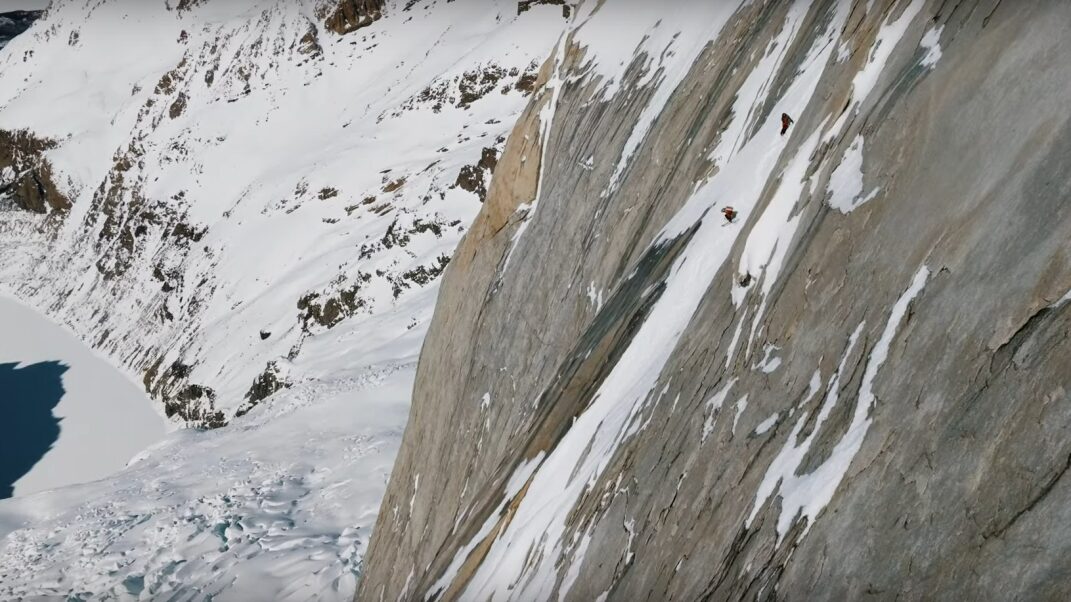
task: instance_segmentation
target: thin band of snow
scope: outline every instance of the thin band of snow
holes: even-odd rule
[[[807,518],[807,523],[799,538],[804,537],[822,510],[829,504],[861,446],[872,423],[870,412],[876,400],[873,385],[878,372],[885,362],[893,339],[911,303],[925,286],[930,272],[924,265],[917,272],[908,288],[895,303],[880,338],[871,351],[860,387],[857,401],[848,429],[824,462],[812,472],[804,475],[796,474],[818,436],[824,423],[838,402],[841,377],[865,324],[861,322],[851,336],[835,376],[828,387],[813,428],[802,444],[795,446],[797,439],[808,419],[808,414],[801,415],[778,456],[774,458],[757,490],[751,514],[744,523],[749,528],[768,499],[778,490],[782,501],[776,527],[779,544],[797,517]]]

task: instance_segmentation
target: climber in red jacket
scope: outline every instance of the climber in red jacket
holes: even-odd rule
[[[781,120],[781,135],[783,136],[794,122],[794,120],[786,113],[782,113]]]
[[[725,218],[728,223],[734,222],[738,214],[738,213],[734,208],[730,206],[725,206],[721,211]]]

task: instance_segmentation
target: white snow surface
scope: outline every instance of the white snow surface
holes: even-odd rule
[[[895,19],[890,18],[883,24],[871,49],[865,65],[856,75],[853,80],[853,96],[857,103],[865,101],[876,85],[880,76],[884,70],[888,60],[908,28],[925,4],[925,0],[912,0]]]
[[[829,205],[843,213],[848,213],[874,198],[880,192],[880,188],[875,188],[864,195],[863,190],[863,175],[862,168],[864,139],[860,133],[853,141],[845,151],[840,163],[833,171],[830,177],[828,188],[830,194]]]
[[[702,430],[701,437],[701,444],[705,442],[714,429],[716,422],[718,416],[731,388],[735,383],[737,379],[733,379],[707,401],[705,409],[706,416]]]
[[[516,0],[423,2],[405,11],[405,0],[389,0],[383,19],[343,37],[326,30],[317,10],[328,0],[205,2],[179,13],[164,0],[55,0],[46,18],[0,51],[0,129],[28,129],[58,142],[45,156],[73,206],[53,238],[48,226],[54,218],[16,211],[0,198],[0,289],[62,323],[138,382],[155,357],[164,367],[178,361],[192,367],[188,380],[214,389],[214,405],[232,424],[210,432],[174,430],[123,470],[97,481],[0,502],[0,599],[20,598],[349,600],[406,420],[415,364],[437,294],[437,274],[481,206],[476,195],[453,185],[462,167],[477,164],[484,148],[500,149],[528,98],[516,84],[544,61],[566,25],[559,6],[536,6],[518,16]],[[328,298],[357,286],[361,306],[332,327],[303,322],[297,302],[308,294]],[[133,230],[142,211],[154,214],[129,255],[109,238],[102,241],[104,193],[116,184],[117,228]],[[292,385],[235,419],[254,380],[273,361]],[[170,232],[176,222],[204,233],[197,241],[177,244]],[[462,88],[473,82],[481,93],[463,103]]]
[[[625,144],[610,181],[610,191],[616,188],[627,167],[631,157],[646,137],[655,121],[690,70],[701,52],[713,41],[740,4],[739,0],[703,3],[676,2],[672,3],[641,2],[636,0],[585,4],[574,40],[591,58],[587,65],[591,75],[600,77],[603,84],[600,94],[603,99],[617,95],[626,70],[639,58],[643,76],[636,85],[637,89],[652,86],[652,93]]]
[[[730,433],[735,434],[737,426],[741,417],[746,410],[748,405],[748,395],[745,395],[738,400],[735,405],[735,411]]]
[[[0,297],[0,364],[16,362],[22,367],[41,362],[57,361],[68,368],[61,377],[64,394],[52,413],[60,422],[60,435],[52,447],[29,472],[15,483],[14,496],[22,496],[65,485],[96,480],[122,469],[138,452],[162,439],[167,432],[164,417],[155,411],[143,391],[90,349],[67,330],[11,299]]]
[[[188,380],[214,389],[217,409],[230,417],[267,363],[305,350],[311,337],[325,336],[321,327],[304,328],[296,302],[307,294],[329,297],[357,286],[362,305],[348,321],[368,321],[406,301],[419,286],[412,273],[440,270],[481,205],[475,195],[453,185],[462,167],[477,163],[484,147],[500,148],[528,98],[514,84],[543,61],[565,24],[559,7],[537,6],[518,17],[515,1],[438,3],[403,10],[405,2],[390,3],[385,19],[342,37],[318,27],[319,54],[302,52],[303,40],[317,22],[315,1],[206,2],[179,14],[163,2],[56,0],[47,18],[0,52],[0,128],[27,128],[60,144],[46,154],[74,203],[57,240],[28,241],[25,227],[3,237],[15,218],[0,219],[0,247],[11,247],[0,262],[0,281],[31,305],[45,308],[137,372],[156,359],[193,366]],[[120,208],[145,209],[167,221],[138,235],[135,252],[95,244],[104,228],[99,190],[120,180]],[[483,96],[462,107],[460,87],[466,74],[490,82]],[[185,246],[174,242],[170,221],[204,231],[202,240]],[[116,227],[134,229],[135,215],[119,212]],[[121,267],[126,258],[129,265],[118,279],[108,281],[101,272]],[[133,165],[120,174],[113,170],[119,157]],[[161,292],[161,273],[171,292]],[[160,85],[167,73],[172,86]]]
[[[940,45],[940,39],[944,26],[939,26],[931,27],[922,38],[920,45],[926,52],[922,59],[921,64],[926,67],[932,68],[939,62],[942,56],[942,51]]]
[[[111,478],[0,502],[0,599],[63,599],[72,595],[87,599],[148,600],[349,600],[353,595],[363,556],[398,445],[406,416],[414,371],[412,363],[353,371],[334,380],[295,387],[223,429],[210,431],[178,430],[144,453],[131,467]]]
[[[756,435],[762,435],[769,431],[776,423],[779,417],[779,413],[775,413],[770,416],[757,425],[753,432]]]

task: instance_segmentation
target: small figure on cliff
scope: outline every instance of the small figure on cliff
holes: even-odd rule
[[[781,120],[781,125],[782,125],[780,134],[783,136],[794,122],[794,120],[786,113],[782,113]]]
[[[721,210],[721,211],[726,220],[727,223],[733,223],[737,217],[738,213],[732,206],[727,206]]]

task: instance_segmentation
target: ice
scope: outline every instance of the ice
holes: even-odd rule
[[[872,47],[866,63],[853,80],[853,97],[858,104],[864,102],[877,84],[878,79],[883,72],[887,62],[893,51],[905,33],[908,27],[924,6],[926,0],[912,0],[911,4],[904,8],[899,17],[892,21],[883,24]]]
[[[921,64],[926,67],[932,68],[938,63],[942,56],[940,41],[944,26],[941,25],[929,28],[921,40],[920,45],[926,52],[922,59]]]
[[[840,163],[834,170],[831,175],[828,186],[830,197],[829,202],[830,206],[843,213],[848,213],[874,198],[880,192],[880,188],[875,188],[865,195],[863,193],[863,175],[862,171],[864,139],[860,133],[853,141],[845,151]]]
[[[62,377],[64,394],[53,413],[60,421],[60,436],[53,446],[24,477],[15,483],[14,496],[22,496],[66,485],[97,480],[122,469],[138,452],[162,439],[168,429],[163,417],[155,411],[142,390],[70,333],[24,306],[0,296],[0,363],[20,362],[23,366],[44,361],[58,361],[69,367]]]
[[[70,596],[108,599],[165,598],[178,592],[218,591],[218,599],[309,600],[350,600],[355,589],[361,562],[400,439],[415,365],[384,366],[323,383],[294,387],[225,429],[206,432],[183,430],[173,432],[130,467],[113,477],[0,502],[0,599],[65,599]]]
[[[762,435],[769,431],[776,423],[779,417],[779,413],[776,412],[764,420],[757,426],[753,432],[754,435]]]

